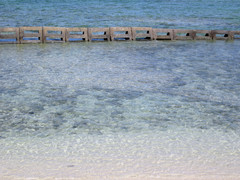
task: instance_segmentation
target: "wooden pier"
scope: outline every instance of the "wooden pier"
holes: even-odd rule
[[[4,44],[9,43],[13,44],[36,43],[47,43],[68,42],[99,41],[124,41],[129,40],[140,41],[163,40],[229,40],[240,39],[240,31],[213,30],[199,30],[177,29],[165,29],[146,27],[121,27],[99,28],[80,28],[50,27],[11,27],[7,28],[0,28],[0,44]]]

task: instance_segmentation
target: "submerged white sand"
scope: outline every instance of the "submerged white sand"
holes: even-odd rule
[[[153,133],[146,132],[138,133],[115,134],[103,135],[62,135],[47,137],[29,137],[1,139],[0,175],[1,179],[25,179],[29,178],[50,179],[58,178],[67,179],[75,178],[76,179],[240,179],[240,144],[238,138],[234,132],[222,132],[215,129],[203,130],[182,128],[177,128],[166,131],[160,131]]]

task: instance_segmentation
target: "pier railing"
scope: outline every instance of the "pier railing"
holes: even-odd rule
[[[54,27],[10,27],[8,28],[0,28],[0,44],[7,43],[19,44],[30,43],[42,43],[71,42],[94,41],[120,41],[133,40],[137,41],[156,40],[229,40],[240,39],[240,31],[213,30],[199,30],[177,29],[163,29],[147,27],[121,27],[99,28],[76,28]]]

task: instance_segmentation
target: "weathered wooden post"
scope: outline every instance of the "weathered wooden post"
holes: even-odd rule
[[[0,28],[0,43],[8,43],[15,44],[20,43],[19,38],[19,28],[14,27],[10,27],[8,28]]]
[[[153,40],[153,35],[152,28],[150,27],[132,27],[132,32],[133,40]]]
[[[132,32],[131,27],[111,27],[110,29],[110,33],[111,41],[120,40],[130,40],[131,42],[132,38]]]
[[[110,29],[108,28],[88,28],[89,41],[110,41]]]
[[[60,27],[43,27],[43,42],[46,43],[64,42],[65,42],[66,36],[66,28]]]
[[[153,29],[153,39],[156,40],[173,40],[173,30],[171,29]]]
[[[88,41],[88,29],[86,28],[80,28],[74,27],[76,28],[66,28],[66,42],[75,42]]]
[[[42,27],[20,27],[20,43],[42,43],[43,41],[43,36],[42,38],[43,31],[42,33],[43,29]]]

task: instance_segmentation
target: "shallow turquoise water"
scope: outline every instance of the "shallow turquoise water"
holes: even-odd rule
[[[22,177],[84,177],[96,179],[117,177],[126,178],[136,177],[141,178],[156,178],[166,174],[175,175],[195,175],[204,174],[223,175],[239,175],[240,159],[240,144],[239,140],[240,132],[240,78],[239,53],[238,49],[240,41],[227,42],[223,41],[210,42],[202,41],[180,41],[174,42],[153,41],[149,42],[118,42],[100,43],[8,45],[0,46],[0,82],[1,86],[0,111],[0,141],[1,165],[0,172],[5,178]],[[28,176],[24,173],[29,170]]]
[[[228,179],[230,174],[240,178],[240,92],[240,40],[228,41],[159,41],[84,43],[0,45],[0,179],[40,177],[40,178],[51,177],[61,178],[80,177],[88,179],[101,179],[128,178],[147,179],[183,175],[191,175],[195,178],[204,175],[216,175]],[[238,1],[227,2],[218,0],[208,1],[76,1],[33,1],[1,0],[0,5],[0,26],[83,26],[92,27],[115,26],[147,26],[161,28],[216,29],[239,30],[240,5]]]
[[[52,132],[59,133],[92,133],[103,134],[107,132],[115,133],[119,132],[138,131],[156,129],[165,131],[172,126],[178,126],[208,129],[212,127],[239,132],[240,107],[239,100],[240,81],[239,76],[240,69],[239,62],[239,52],[237,48],[239,41],[229,43],[223,42],[151,42],[95,43],[37,45],[1,46],[1,105],[1,137],[6,137],[8,133],[22,134],[27,133],[45,136]]]

